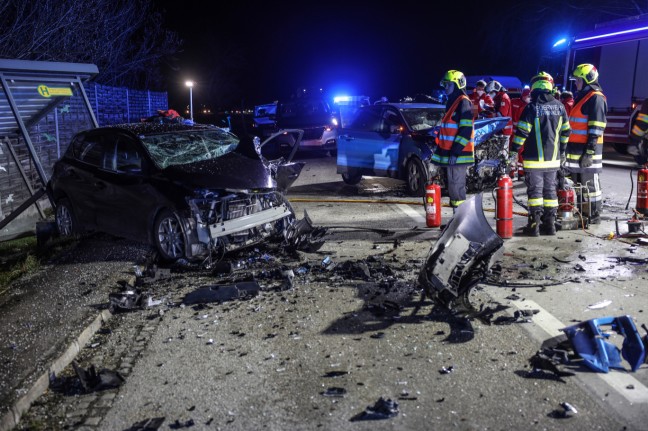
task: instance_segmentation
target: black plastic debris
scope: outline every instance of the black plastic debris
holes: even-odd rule
[[[330,378],[334,378],[347,375],[350,373],[347,371],[328,371],[330,372],[325,373],[323,377]]]
[[[261,288],[256,281],[246,281],[228,285],[223,285],[205,286],[187,294],[183,300],[183,304],[187,305],[229,301],[232,300],[247,299],[256,296]]]
[[[291,225],[286,229],[284,245],[288,251],[302,250],[300,251],[313,252],[319,250],[325,242],[323,237],[327,234],[327,229],[322,227],[314,227],[310,218],[304,209],[304,217]]]
[[[576,264],[573,269],[579,272],[586,272],[586,269],[580,264]]]
[[[321,395],[328,397],[342,397],[346,396],[347,392],[345,388],[337,387],[330,387],[325,391],[321,392]]]
[[[577,409],[571,404],[567,402],[562,402],[560,405],[561,409],[556,409],[548,415],[553,418],[562,419],[570,418],[574,416],[578,413]]]
[[[534,356],[529,359],[529,363],[532,368],[533,374],[549,372],[555,377],[560,378],[560,377],[573,376],[575,373],[564,371],[558,368],[558,364],[563,364],[568,362],[566,351],[563,355],[557,354],[550,355],[546,352],[538,351]],[[534,375],[528,377],[535,377]]]
[[[365,411],[353,417],[350,421],[373,420],[381,420],[391,418],[399,414],[398,403],[390,399],[385,399],[381,397],[373,406],[368,406]]]
[[[157,418],[152,418],[137,422],[125,431],[157,431],[163,423],[166,417],[155,417]]]
[[[439,371],[440,374],[449,374],[455,371],[454,366],[445,367],[444,365]]]
[[[101,369],[98,373],[93,365],[86,370],[82,368],[73,360],[72,364],[81,384],[85,391],[98,391],[106,389],[111,389],[119,387],[125,380],[118,372],[106,369]]]
[[[176,429],[189,428],[194,426],[196,422],[192,419],[190,419],[184,422],[180,422],[180,421],[176,419],[176,421],[168,426],[171,429]]]
[[[536,309],[524,309],[520,310],[516,310],[513,316],[500,316],[492,322],[498,325],[518,323],[527,323],[532,322],[532,316],[540,312]]]
[[[120,292],[109,294],[110,310],[113,313],[120,311],[128,311],[136,309],[141,309],[143,306],[143,295],[139,289],[131,289]]]
[[[385,333],[383,332],[378,332],[369,336],[371,337],[369,338],[377,339],[381,339],[385,337]]]
[[[424,265],[419,274],[419,283],[424,289],[426,296],[440,305],[450,308],[456,303],[466,310],[474,310],[469,301],[470,291],[488,275],[488,271],[498,258],[498,253],[503,245],[503,241],[491,227],[484,214],[482,204],[482,194],[477,194],[463,203],[458,209],[454,217],[444,230],[441,236],[430,251]]]

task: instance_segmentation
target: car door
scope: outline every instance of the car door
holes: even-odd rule
[[[92,131],[76,137],[72,143],[71,148],[59,175],[60,189],[70,201],[79,223],[87,229],[99,229],[97,221],[98,207],[100,203],[99,174],[104,163],[105,149],[105,142],[101,133]]]
[[[391,162],[389,154],[394,145],[398,145],[398,134],[392,134],[390,130],[386,128],[381,106],[370,106],[360,110],[354,121],[346,128],[341,130],[338,143],[338,173],[347,173],[345,169],[358,169],[363,175],[378,176],[387,176]]]
[[[112,152],[110,158],[111,162],[102,174],[101,180],[103,184],[101,204],[102,211],[98,214],[97,218],[104,231],[117,235],[142,240],[147,240],[151,222],[155,212],[159,207],[163,205],[161,196],[152,185],[148,173],[148,163],[144,152],[133,137],[115,131],[106,137],[106,141],[111,143]]]

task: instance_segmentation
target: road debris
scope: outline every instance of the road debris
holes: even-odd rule
[[[105,368],[97,372],[93,364],[87,370],[82,368],[74,360],[72,364],[76,374],[79,379],[82,386],[85,391],[100,391],[106,389],[111,389],[119,387],[125,380],[119,373]]]
[[[387,419],[395,416],[399,414],[398,403],[390,399],[385,399],[381,396],[378,401],[372,406],[368,406],[365,411],[351,418],[351,421],[372,420],[378,420]]]
[[[157,418],[152,418],[137,422],[124,431],[157,431],[162,425],[166,417],[155,417]]]
[[[181,302],[186,305],[201,304],[215,302],[221,302],[239,299],[247,299],[256,296],[261,288],[256,281],[247,281],[229,285],[223,285],[205,286],[187,294]]]
[[[608,306],[613,302],[609,300],[604,300],[590,305],[588,305],[587,309],[600,309],[604,308]]]
[[[328,397],[338,397],[340,398],[346,396],[347,392],[347,390],[343,388],[339,387],[330,387],[325,391],[321,392],[321,395]]]

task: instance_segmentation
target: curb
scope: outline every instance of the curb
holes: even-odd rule
[[[49,388],[50,376],[54,376],[59,373],[73,361],[80,351],[97,331],[101,328],[102,324],[108,321],[112,316],[109,310],[103,310],[80,334],[75,340],[73,340],[63,354],[54,360],[46,372],[36,379],[35,383],[31,387],[25,395],[18,399],[4,416],[0,420],[0,431],[9,431],[18,425],[21,417],[42,394]]]

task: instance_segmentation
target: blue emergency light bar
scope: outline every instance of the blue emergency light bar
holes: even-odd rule
[[[648,26],[643,27],[614,32],[597,35],[576,39],[575,42],[583,42],[591,40],[600,39],[623,35],[648,30]]]
[[[554,43],[553,46],[554,48],[561,45],[565,44],[567,41],[567,39],[566,38],[562,38]]]

